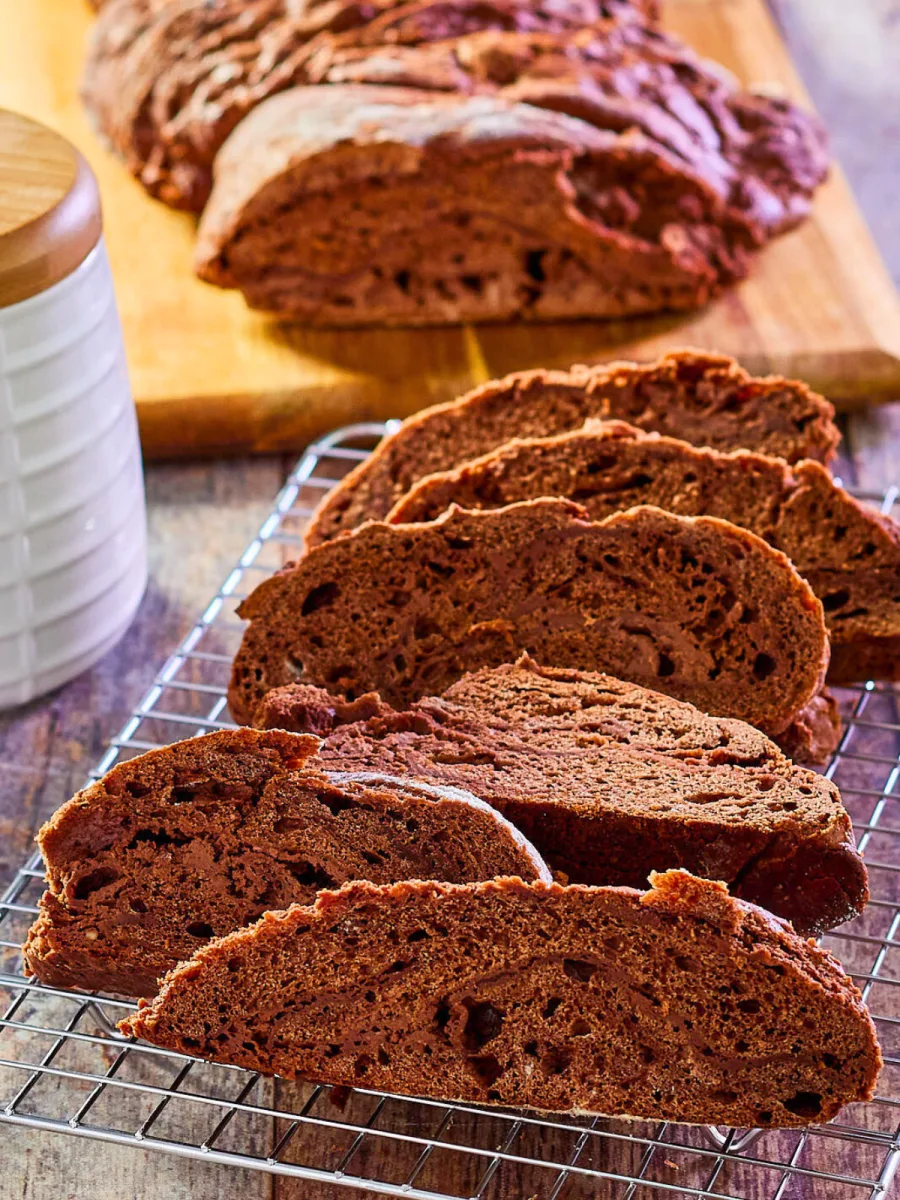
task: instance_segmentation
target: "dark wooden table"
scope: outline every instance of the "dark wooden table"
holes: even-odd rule
[[[150,584],[136,620],[120,646],[91,671],[57,693],[0,720],[0,886],[29,850],[34,832],[44,818],[83,783],[86,772],[144,692],[155,667],[181,639],[263,519],[288,464],[276,459],[151,466],[147,473],[150,532]],[[900,212],[896,200],[900,171],[900,0],[772,0],[775,12],[815,102],[831,130],[837,157],[842,161],[895,280],[900,284]],[[129,1197],[202,1200],[219,1196],[241,1196],[243,1200],[362,1200],[362,1193],[102,1144],[0,1126],[0,1200],[125,1200]],[[852,417],[846,429],[844,473],[864,486],[880,488],[900,481],[900,407],[899,403]]]

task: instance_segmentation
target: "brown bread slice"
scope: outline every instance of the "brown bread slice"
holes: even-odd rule
[[[397,502],[386,519],[396,524],[431,521],[454,503],[466,509],[489,509],[540,496],[566,497],[583,505],[594,521],[639,504],[650,504],[686,516],[711,515],[747,528],[787,555],[822,601],[833,648],[829,678],[839,681],[867,679],[873,666],[876,678],[898,678],[900,659],[900,524],[849,496],[818,462],[805,461],[792,468],[780,459],[747,451],[725,452],[695,448],[678,439],[645,433],[624,423],[590,421],[580,430],[543,439],[518,439],[450,471],[425,477]]]
[[[542,499],[484,512],[452,510],[433,523],[409,526],[372,523],[307,553],[301,561],[261,583],[237,610],[249,623],[233,665],[229,701],[236,721],[247,725],[265,692],[292,682],[308,682],[351,697],[374,690],[400,708],[426,694],[442,691],[467,671],[514,660],[525,650],[546,665],[598,670],[689,700],[707,712],[744,719],[773,735],[785,733],[819,692],[829,658],[821,604],[784,556],[751,533],[711,517],[685,518],[644,506],[592,524],[581,507],[566,501]]]
[[[154,994],[160,977],[204,943],[256,920],[267,909],[312,902],[318,890],[361,877],[381,883],[416,877],[462,882],[515,872],[531,879],[551,877],[538,853],[498,812],[467,792],[374,774],[325,770],[315,755],[318,740],[289,733],[243,730],[214,733],[151,752],[121,764],[65,804],[39,832],[49,886],[23,952],[27,968],[44,983],[138,996]]]
[[[466,675],[440,696],[426,697],[399,713],[372,693],[349,703],[308,685],[294,685],[268,693],[255,716],[259,726],[315,733],[325,738],[320,761],[325,765],[411,777],[473,791],[505,815],[535,844],[552,868],[576,883],[644,887],[650,872],[676,866],[727,883],[734,894],[790,920],[801,933],[820,934],[861,912],[868,896],[865,867],[855,847],[850,819],[833,782],[791,763],[770,740],[743,722],[707,716],[688,704],[600,674],[541,667],[526,657],[518,662]]]
[[[381,888],[363,882],[320,894],[314,906],[267,914],[257,925],[213,942],[168,976],[158,997],[119,1024],[122,1031],[169,1049],[280,1076],[438,1099],[553,1111],[747,1127],[790,1127],[831,1120],[845,1104],[872,1098],[882,1061],[873,1024],[859,993],[836,959],[761,910],[729,897],[723,886],[672,870],[653,877],[651,891],[531,884],[513,878],[458,886],[414,881]]]
[[[270,96],[308,81],[308,58],[331,43],[333,33],[354,45],[373,24],[372,36],[412,46],[478,30],[564,31],[594,24],[605,16],[635,23],[653,19],[655,4],[613,0],[424,0],[402,4],[392,0],[120,0],[107,0],[92,33],[82,86],[83,98],[94,124],[150,193],[175,207],[201,211],[210,196],[214,158],[226,138],[244,116]],[[767,173],[778,177],[779,137],[765,134],[777,109],[771,100],[761,104],[770,111],[757,129],[741,117],[744,142],[767,161]],[[782,141],[787,129],[809,120],[790,106],[792,116],[774,116]],[[802,170],[787,189],[799,198],[805,188]],[[803,161],[807,154],[787,148],[786,160]]]
[[[832,405],[802,383],[776,377],[754,378],[731,357],[681,349],[645,366],[624,362],[592,367],[578,366],[569,371],[528,370],[487,383],[455,401],[427,409],[411,417],[323,499],[306,532],[306,546],[315,546],[372,519],[382,519],[419,478],[452,468],[491,451],[514,438],[544,437],[580,428],[587,419],[622,419],[640,428],[727,451],[745,447],[795,463],[805,458],[827,463],[834,457],[839,439]]]
[[[719,187],[662,144],[633,129],[612,133],[568,115],[486,94],[465,95],[369,85],[296,88],[268,99],[242,121],[217,154],[214,189],[200,223],[194,264],[200,277],[219,286],[241,289],[249,306],[315,326],[428,325],[465,321],[552,320],[575,316],[607,317],[700,307],[724,285],[746,274],[750,252],[766,238],[763,231],[729,203]]]

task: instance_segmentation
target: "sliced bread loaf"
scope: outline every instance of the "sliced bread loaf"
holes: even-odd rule
[[[228,0],[107,0],[92,33],[81,94],[95,124],[149,193],[176,207],[200,211],[208,200],[212,184],[213,161],[226,138],[245,115],[270,96],[309,80],[308,62],[340,35],[340,44],[357,42],[371,24],[385,41],[416,46],[480,29],[504,31],[564,31],[589,25],[605,17],[640,20],[650,16],[653,5],[617,0],[422,0],[405,3],[390,0]],[[766,145],[765,131],[750,132],[743,134],[748,144]],[[799,195],[804,185],[799,177],[792,190]],[[777,172],[770,152],[769,167]]]
[[[651,890],[565,887],[508,879],[458,886],[413,881],[380,888],[363,882],[320,894],[314,906],[267,914],[258,924],[212,943],[166,977],[159,996],[120,1024],[121,1031],[175,1051],[285,1077],[452,1101],[745,1127],[790,1127],[831,1120],[846,1103],[871,1099],[882,1062],[873,1024],[857,989],[834,958],[761,910],[729,897],[723,886],[674,871],[653,877]]]
[[[746,451],[727,452],[696,448],[681,440],[643,432],[622,422],[590,422],[580,430],[543,439],[519,439],[453,470],[425,477],[397,502],[387,519],[397,524],[432,520],[454,503],[466,509],[496,508],[540,496],[565,497],[581,503],[594,521],[638,504],[651,504],[682,515],[712,515],[746,527],[786,554],[822,600],[832,645],[831,679],[866,679],[874,668],[876,678],[897,678],[900,659],[900,525],[851,497],[818,462],[805,461],[792,468],[780,459]]]
[[[818,119],[787,101],[741,91],[732,79],[661,28],[634,21],[606,20],[583,28],[512,30],[475,22],[452,36],[429,21],[413,32],[402,11],[388,11],[363,27],[318,39],[305,65],[307,83],[356,83],[418,87],[431,91],[491,94],[572,115],[602,130],[638,129],[667,148],[711,182],[732,206],[769,237],[793,226],[808,213],[814,191],[828,171],[827,137]]]
[[[731,205],[717,186],[664,145],[635,130],[605,131],[575,117],[487,94],[465,95],[369,85],[336,84],[325,87],[296,88],[272,97],[246,116],[218,153],[214,187],[199,227],[195,264],[200,277],[221,287],[239,288],[250,306],[316,326],[429,325],[464,321],[551,320],[579,316],[604,317],[700,307],[722,287],[746,274],[750,252],[765,239],[765,233]]]
[[[681,866],[697,875],[725,881],[735,894],[792,921],[799,932],[819,934],[861,912],[868,894],[865,867],[855,847],[850,819],[833,782],[791,763],[767,737],[740,721],[709,717],[688,704],[603,675],[542,667],[528,659],[464,676],[441,696],[426,697],[398,713],[373,693],[348,703],[318,688],[298,684],[268,693],[255,716],[260,726],[315,732],[324,738],[320,761],[325,765],[411,777],[473,791],[508,817],[537,847],[552,868],[578,883],[644,887],[651,871]]]
[[[592,524],[583,509],[567,501],[542,499],[484,512],[451,511],[434,522],[418,525],[367,524],[350,535],[316,547],[297,563],[260,584],[237,610],[250,622],[233,665],[229,699],[236,720],[248,724],[263,694],[290,682],[308,682],[351,697],[374,690],[399,708],[426,694],[442,691],[468,670],[514,660],[525,650],[546,665],[598,670],[689,700],[707,712],[744,719],[776,737],[786,731],[819,692],[829,656],[821,604],[784,556],[751,533],[711,517],[683,518],[646,506]]]
[[[306,531],[307,547],[329,540],[371,519],[382,519],[418,479],[480,457],[514,438],[544,437],[580,428],[589,419],[620,419],[642,429],[727,451],[746,448],[794,462],[807,458],[826,463],[833,458],[839,439],[832,406],[802,383],[775,377],[755,378],[729,357],[688,350],[670,353],[651,365],[617,363],[596,367],[575,367],[570,371],[526,371],[489,382],[456,401],[427,409],[410,418],[324,498]]]
[[[39,832],[49,886],[23,952],[28,970],[45,983],[135,995],[154,994],[158,978],[209,940],[255,921],[266,909],[311,902],[318,890],[361,877],[384,883],[411,877],[463,882],[507,873],[550,879],[540,856],[499,813],[467,792],[368,773],[325,772],[315,756],[318,740],[289,733],[243,730],[214,733],[151,752],[121,764],[65,804]]]

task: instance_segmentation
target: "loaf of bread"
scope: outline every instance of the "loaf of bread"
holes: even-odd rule
[[[780,459],[746,451],[728,453],[693,447],[679,439],[644,433],[622,422],[588,422],[581,430],[541,439],[516,439],[478,459],[419,481],[394,507],[386,520],[396,523],[430,522],[454,503],[469,510],[495,508],[541,496],[566,497],[583,505],[594,521],[643,503],[687,516],[711,515],[749,529],[785,553],[821,599],[833,649],[829,678],[839,681],[896,677],[900,667],[900,525],[850,496],[819,463],[806,461],[793,468]]]
[[[321,71],[322,56],[338,34],[340,49],[365,42],[368,26],[377,26],[370,38],[410,46],[455,38],[475,30],[559,32],[591,25],[606,17],[635,21],[651,19],[655,5],[624,0],[419,0],[407,4],[389,0],[314,0],[303,4],[282,0],[108,0],[92,34],[82,87],[83,97],[95,125],[149,192],[174,207],[202,210],[210,194],[214,158],[226,138],[244,116],[270,95],[309,81],[308,61],[312,54]],[[776,155],[768,154],[769,171],[777,175]],[[748,131],[744,139],[764,145],[762,139]]]
[[[210,283],[240,289],[250,306],[318,326],[442,324],[467,320],[552,319],[582,316],[609,317],[702,305],[725,283],[745,275],[749,254],[763,236],[708,180],[661,144],[634,130],[612,133],[567,115],[488,95],[469,96],[379,86],[337,85],[293,89],[268,99],[242,121],[218,154],[214,189],[200,223],[195,261],[199,275]]]
[[[726,451],[747,448],[795,463],[805,458],[827,463],[833,458],[839,439],[832,406],[802,383],[777,377],[755,378],[727,356],[684,350],[666,355],[653,364],[615,363],[597,367],[576,367],[569,371],[525,371],[488,383],[453,402],[429,408],[411,417],[325,497],[306,530],[306,546],[315,546],[372,519],[383,519],[395,503],[423,476],[453,468],[517,438],[544,437],[580,428],[587,419],[620,419],[640,428]]]
[[[566,501],[542,499],[484,512],[451,511],[432,523],[407,526],[370,522],[348,536],[317,546],[297,563],[261,583],[239,607],[238,614],[250,622],[233,664],[229,701],[235,720],[247,724],[265,692],[292,682],[309,682],[351,698],[373,689],[399,708],[426,694],[440,692],[467,671],[514,660],[525,650],[545,665],[597,670],[688,700],[709,713],[741,718],[774,736],[784,733],[819,692],[829,658],[822,606],[783,555],[749,532],[710,517],[684,518],[645,506],[592,524],[583,508]]]
[[[833,957],[767,914],[728,896],[723,886],[674,871],[653,877],[651,891],[522,883],[515,879],[463,885],[411,882],[379,887],[363,882],[320,894],[314,906],[267,914],[257,925],[212,942],[167,977],[157,998],[120,1023],[119,1029],[161,1047],[282,1077],[479,1104],[744,1127],[786,1127],[828,1121],[847,1103],[871,1099],[882,1062],[875,1031],[859,992]]]
[[[38,835],[49,882],[23,953],[28,970],[44,983],[138,996],[155,994],[158,978],[210,939],[249,924],[269,909],[313,901],[318,890],[361,877],[382,883],[417,877],[461,883],[506,874],[549,880],[550,875],[537,852],[498,812],[465,791],[376,774],[325,770],[315,756],[317,739],[289,733],[243,730],[214,733],[151,752],[122,763],[60,808]]]
[[[398,712],[372,693],[348,702],[305,684],[270,691],[255,715],[259,726],[315,733],[324,738],[320,761],[324,766],[410,777],[471,791],[503,813],[534,843],[551,867],[576,883],[644,887],[651,871],[680,866],[697,875],[725,881],[736,895],[790,920],[799,932],[819,934],[859,914],[867,900],[866,870],[855,848],[850,819],[833,782],[793,764],[762,734],[742,722],[707,716],[690,705],[607,676],[573,670],[542,668],[526,657],[518,662],[466,675],[440,696],[426,697]]]
[[[658,28],[631,21],[606,21],[575,30],[528,32],[491,28],[440,39],[403,36],[391,12],[363,27],[323,39],[311,52],[305,73],[307,83],[387,84],[467,94],[485,93],[565,113],[607,130],[637,129],[672,152],[713,185],[729,204],[769,238],[787,229],[807,215],[814,190],[824,179],[829,165],[826,138],[819,121],[789,103],[739,91],[731,77]]]

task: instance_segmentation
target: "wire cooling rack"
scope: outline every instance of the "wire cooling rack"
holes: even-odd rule
[[[114,1026],[133,1006],[124,1001],[38,986],[23,975],[19,949],[42,889],[42,870],[36,855],[19,871],[0,904],[0,1121],[137,1146],[413,1200],[635,1200],[664,1196],[788,1200],[860,1200],[888,1196],[900,1153],[900,725],[894,687],[872,683],[838,692],[847,731],[826,773],[840,786],[869,868],[872,899],[864,914],[824,939],[861,986],[876,1022],[887,1061],[874,1102],[850,1106],[829,1126],[745,1134],[647,1122],[546,1116],[398,1098],[360,1088],[345,1096],[326,1087],[289,1083],[126,1041]],[[233,608],[259,581],[299,551],[303,526],[318,498],[376,445],[387,426],[358,425],[336,432],[309,449],[278,496],[272,512],[194,628],[163,668],[93,773],[95,777],[135,754],[210,730],[229,727],[224,688],[242,628]],[[860,494],[887,513],[898,503],[897,488],[884,495]]]

